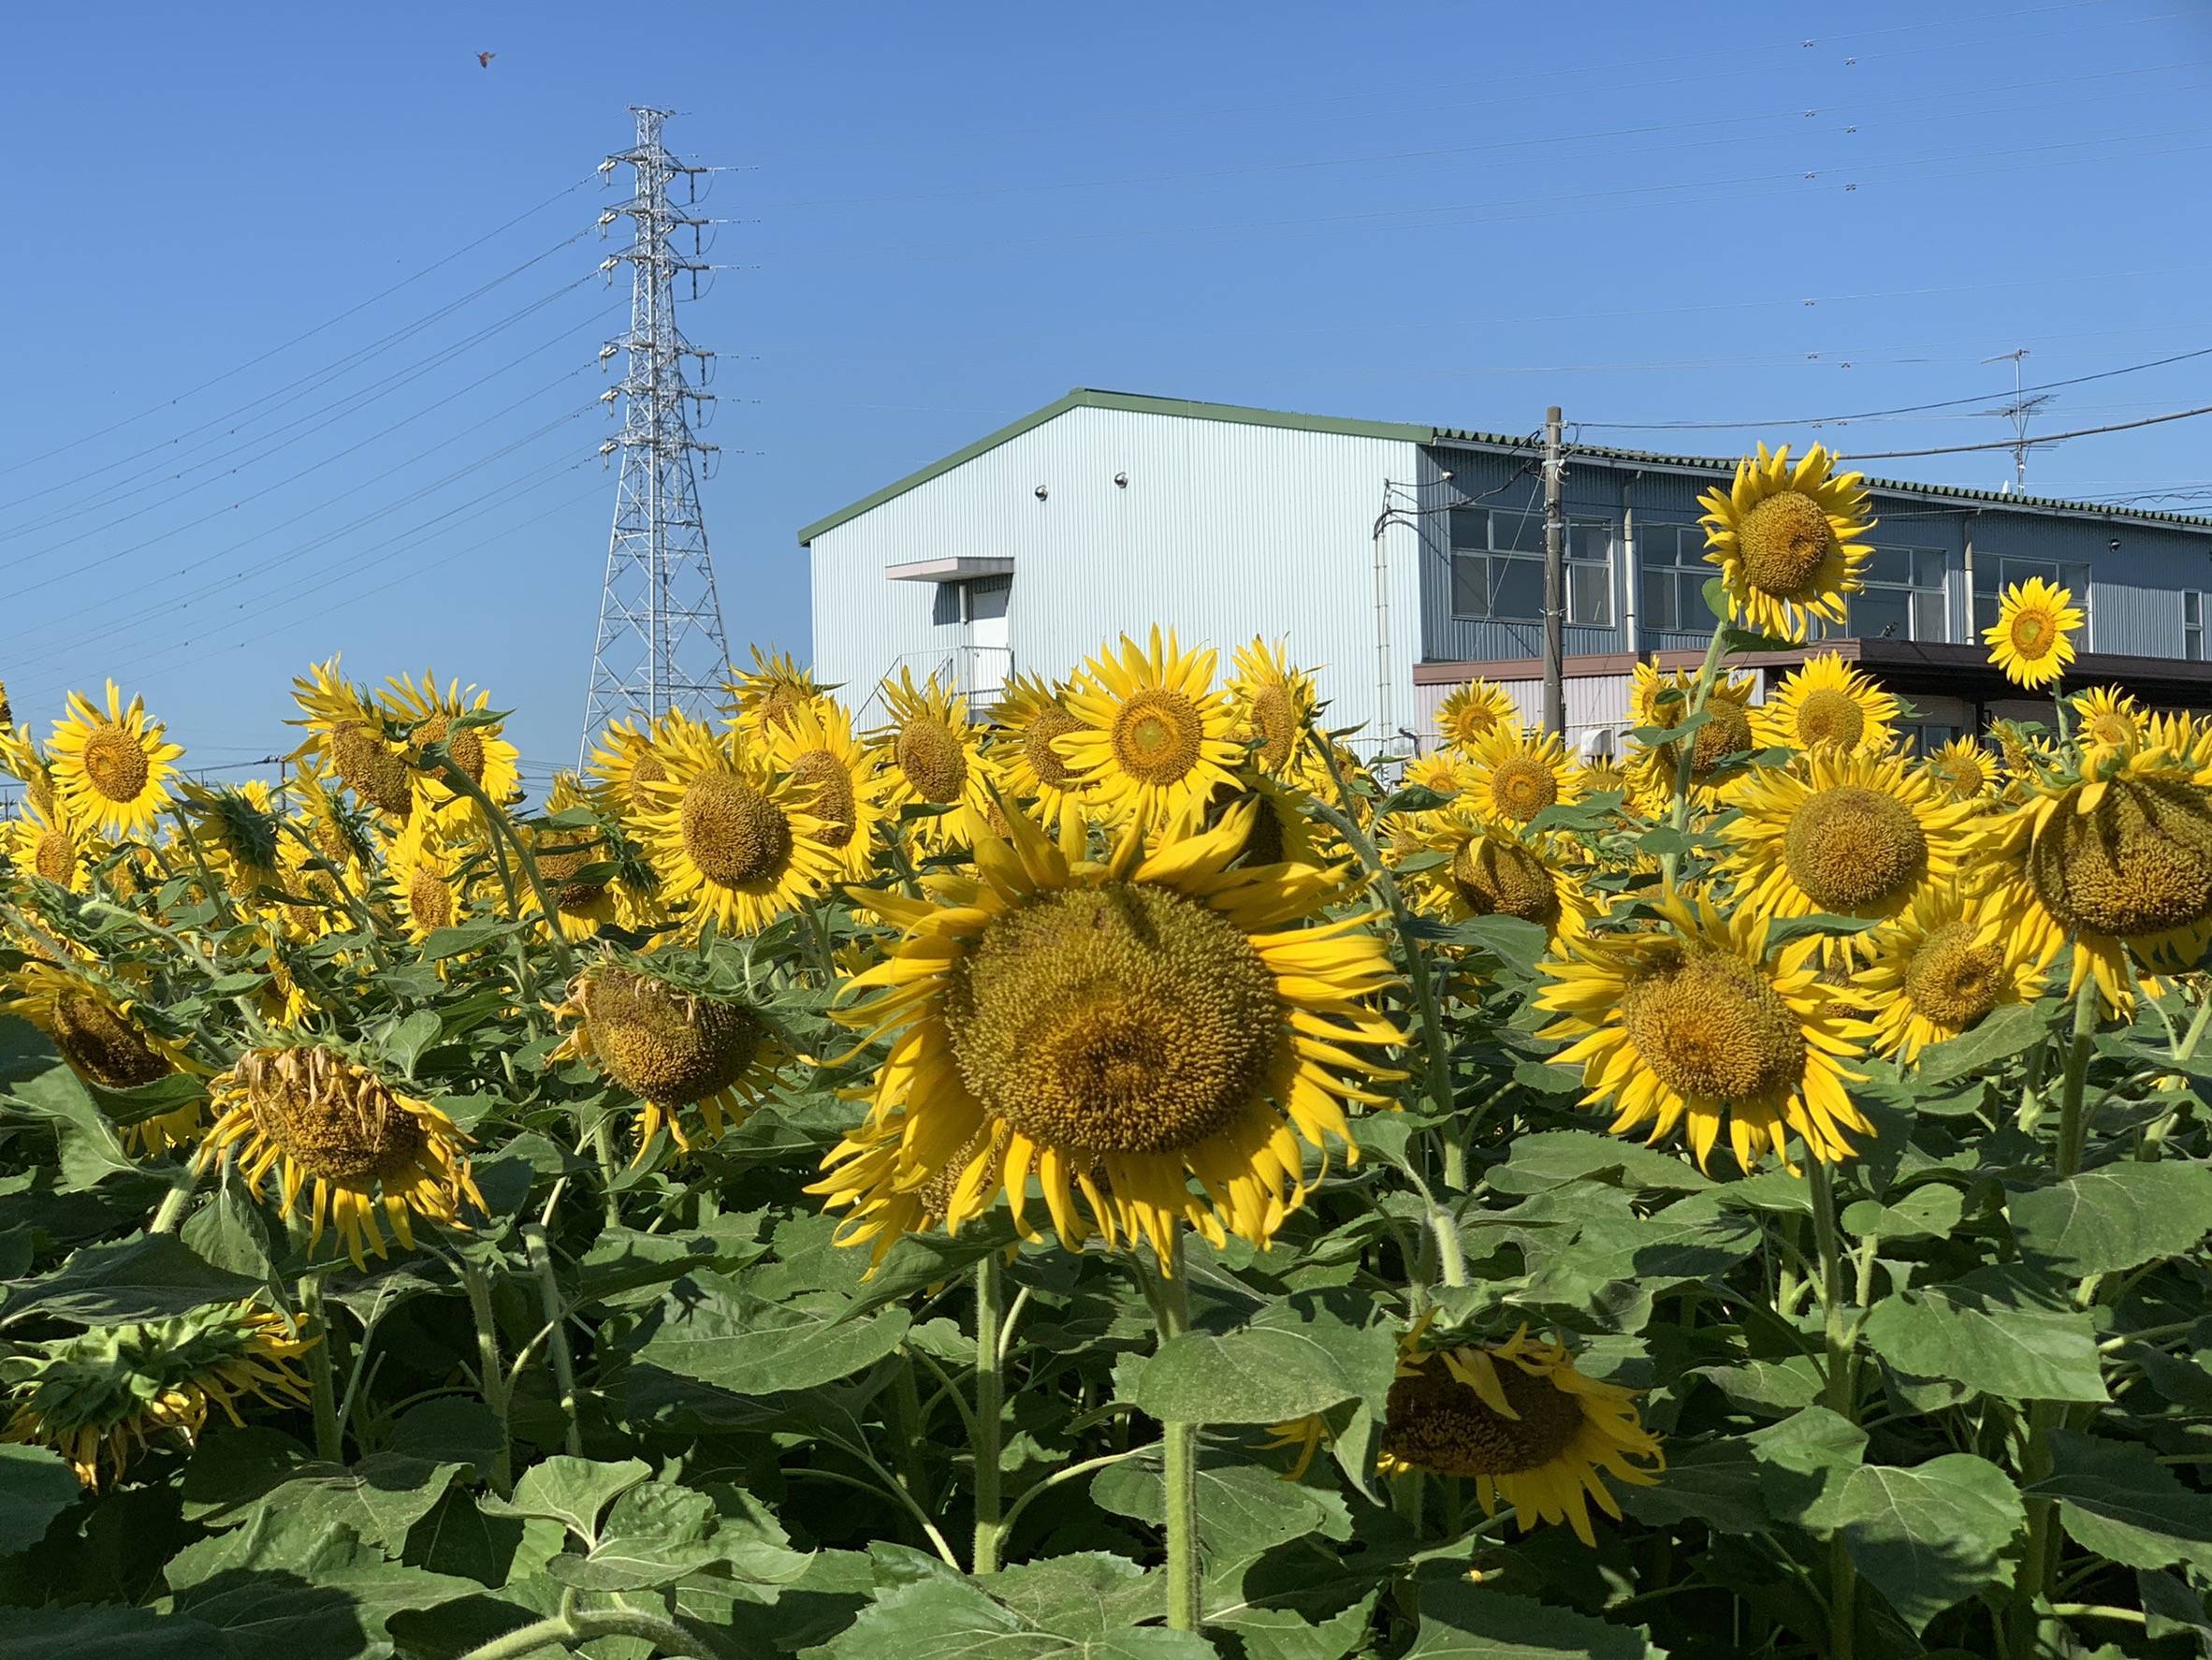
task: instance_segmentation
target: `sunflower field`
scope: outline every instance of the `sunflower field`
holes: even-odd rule
[[[1828,655],[1765,687],[1730,660],[1844,619],[1870,550],[1864,490],[1818,449],[1752,456],[1706,504],[1715,633],[1698,671],[1637,670],[1631,752],[1584,765],[1480,682],[1446,702],[1437,752],[1386,764],[1336,730],[1287,645],[1256,639],[1229,661],[1156,632],[980,706],[902,676],[871,730],[789,660],[754,654],[719,716],[610,727],[588,766],[529,801],[491,696],[429,675],[357,684],[332,661],[304,674],[278,779],[210,787],[145,705],[111,683],[41,722],[0,701],[0,762],[21,787],[0,857],[0,1660],[511,1660],[529,1655],[839,1660],[1632,1660],[1637,1656],[2193,1656],[2212,1655],[2212,724],[2064,680],[2081,615],[2059,589],[2009,590],[1987,644],[2008,677],[2050,692],[2049,719],[1914,755],[1901,700]]]

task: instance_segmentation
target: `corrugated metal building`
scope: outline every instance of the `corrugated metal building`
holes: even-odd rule
[[[811,561],[815,670],[844,686],[865,726],[880,717],[880,685],[903,668],[949,680],[982,709],[1010,671],[1064,677],[1103,640],[1158,622],[1228,651],[1257,635],[1288,639],[1293,658],[1317,669],[1332,725],[1363,727],[1368,749],[1433,738],[1435,707],[1451,688],[1477,675],[1506,683],[1535,717],[1541,633],[1543,518],[1536,453],[1527,438],[1081,389],[800,531]],[[1925,742],[2048,707],[2018,697],[1986,664],[1978,638],[2001,586],[2039,574],[2071,587],[2089,616],[2075,679],[2125,683],[2153,705],[2212,706],[2205,627],[2212,579],[2212,518],[1875,479],[1876,556],[1848,627],[1813,645],[1855,658],[1919,709]],[[1708,636],[1697,493],[1728,477],[1732,460],[1572,445],[1564,480],[1568,529],[1566,724],[1586,753],[1602,751],[1627,721],[1627,686],[1635,661],[1694,664]],[[1802,652],[1763,661],[1761,674],[1785,670]]]

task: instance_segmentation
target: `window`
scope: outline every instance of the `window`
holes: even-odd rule
[[[2182,593],[2183,647],[2182,655],[2185,661],[2199,662],[2205,661],[2204,598],[2202,591],[2189,590]]]
[[[1539,623],[1543,619],[1545,524],[1541,512],[1464,508],[1451,511],[1452,614],[1458,618]],[[1581,626],[1608,626],[1612,620],[1611,578],[1612,521],[1603,517],[1569,516],[1565,528],[1565,621]]]
[[[2020,584],[2035,576],[2070,590],[2074,606],[2085,613],[2085,627],[2078,646],[2087,649],[2094,625],[2089,565],[2086,562],[2050,561],[2004,556],[1977,555],[1975,574],[1975,638],[1998,620],[2000,590]]]
[[[1849,596],[1847,623],[1841,632],[1857,638],[1888,638],[1940,642],[1949,638],[1945,580],[1947,555],[1939,549],[1877,546],[1861,571],[1864,591]]]
[[[1639,621],[1643,633],[1709,633],[1713,619],[1702,597],[1706,582],[1719,575],[1718,568],[1705,561],[1705,534],[1698,525],[1652,524],[1639,527],[1639,555],[1642,611]]]
[[[1921,723],[1903,727],[1902,734],[1910,751],[1914,755],[1924,757],[1962,735],[1961,729],[1954,725],[1943,723]]]

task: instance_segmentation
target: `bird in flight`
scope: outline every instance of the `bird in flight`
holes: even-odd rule
[[[476,54],[481,67],[488,68],[496,53],[492,51],[480,51]]]

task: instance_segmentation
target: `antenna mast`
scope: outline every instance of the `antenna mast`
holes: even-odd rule
[[[704,713],[721,690],[729,655],[699,500],[697,458],[717,452],[693,437],[691,416],[714,397],[687,380],[685,359],[695,360],[703,388],[713,354],[688,344],[676,322],[675,283],[679,272],[691,276],[695,299],[697,272],[710,268],[700,255],[699,227],[710,222],[691,212],[693,181],[710,168],[680,165],[661,141],[664,109],[633,106],[637,135],[633,149],[604,158],[602,175],[628,164],[635,179],[633,197],[601,215],[602,229],[622,216],[633,221],[633,244],[601,263],[604,272],[628,262],[633,271],[633,308],[628,332],[602,348],[602,360],[626,353],[625,378],[604,396],[625,400],[621,432],[600,446],[602,456],[621,452],[620,473],[584,722],[581,755],[588,758],[596,736],[610,720],[630,716],[649,721],[673,709]],[[689,259],[673,245],[675,235],[689,227],[694,243]],[[687,203],[671,201],[671,185],[683,178]]]
[[[2016,372],[2016,395],[2012,401],[1983,413],[2005,417],[2013,423],[2016,442],[2011,445],[2016,466],[2016,490],[2024,491],[2027,453],[2035,445],[2028,439],[2028,423],[2032,415],[2053,400],[2054,393],[2040,393],[2031,397],[2024,395],[2023,359],[2030,355],[2028,348],[2019,349],[1982,360],[1986,365],[2006,360],[2014,361]]]

